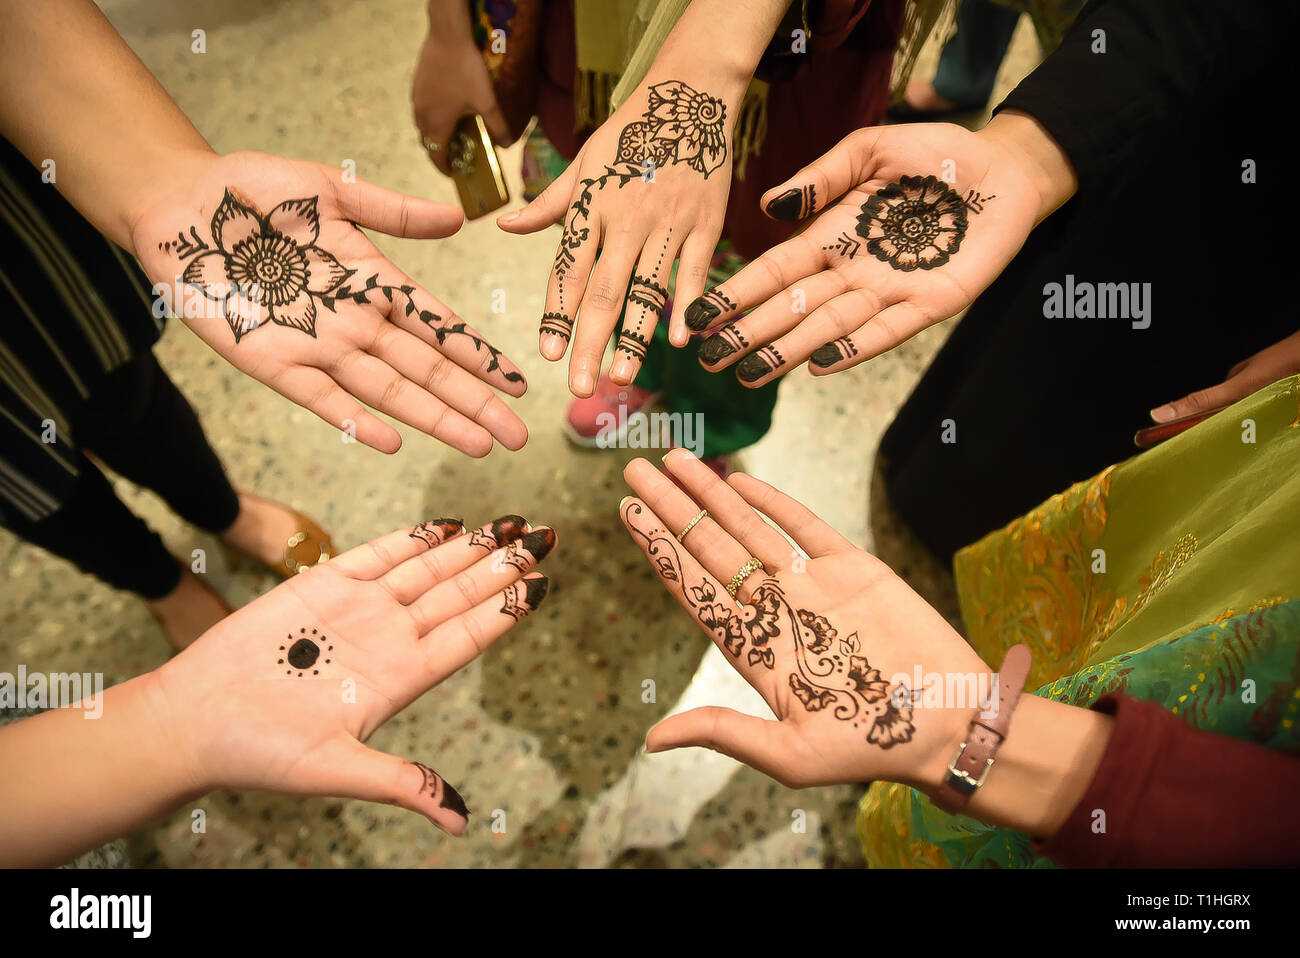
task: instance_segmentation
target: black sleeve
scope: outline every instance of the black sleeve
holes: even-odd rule
[[[1280,77],[1282,64],[1294,58],[1298,4],[1288,0],[1275,3],[1262,0],[1096,0],[1085,8],[1059,47],[1007,97],[998,109],[1013,108],[1034,116],[1063,148],[1077,172],[1082,190],[1118,168],[1132,169],[1187,125],[1214,125],[1223,112],[1243,102],[1271,102],[1282,111],[1291,98],[1293,86]]]

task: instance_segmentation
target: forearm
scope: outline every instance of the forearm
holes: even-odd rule
[[[55,165],[54,184],[87,218],[114,241],[130,249],[132,225],[145,205],[145,198],[163,184],[177,180],[189,163],[212,152],[207,142],[90,0],[0,0],[0,129],[37,167],[52,159]]]
[[[445,38],[470,40],[472,36],[468,5],[464,0],[428,0],[427,9],[430,30],[430,34]]]
[[[171,742],[150,673],[104,691],[101,714],[94,719],[83,709],[55,709],[0,729],[0,764],[7,772],[0,780],[0,867],[53,866],[141,826],[203,791],[176,761],[179,749]]]
[[[744,4],[729,0],[692,0],[662,45],[648,76],[652,80],[671,78],[697,84],[713,84],[718,88],[708,91],[734,105],[741,98],[789,4],[789,0],[749,0]]]

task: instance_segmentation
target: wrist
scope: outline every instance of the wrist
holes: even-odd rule
[[[1051,838],[1083,797],[1092,781],[1108,744],[1114,721],[1104,714],[1026,694],[1019,702],[1006,737],[985,782],[972,797],[966,813],[992,824],[1013,828],[1039,839]]]
[[[179,659],[173,659],[156,669],[124,684],[121,688],[131,691],[125,709],[129,725],[137,741],[146,743],[156,762],[155,775],[159,786],[165,795],[177,803],[206,794],[221,784],[206,780],[202,767],[197,758],[199,737],[193,721],[195,710],[192,697],[173,695],[175,664]]]
[[[158,169],[143,171],[135,179],[136,187],[121,205],[121,218],[131,252],[139,259],[143,250],[138,248],[137,233],[139,223],[158,202],[177,194],[189,195],[195,186],[222,157],[205,144],[201,147],[166,150]]]
[[[1028,114],[1009,109],[998,112],[976,135],[1007,153],[1034,187],[1039,200],[1035,223],[1039,223],[1066,202],[1077,190],[1078,180],[1067,154],[1036,119]]]

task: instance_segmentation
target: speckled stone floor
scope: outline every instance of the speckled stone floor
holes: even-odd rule
[[[428,762],[457,785],[475,814],[466,837],[452,840],[409,812],[358,802],[227,793],[205,797],[206,833],[193,834],[189,806],[130,838],[129,851],[137,866],[853,866],[862,863],[852,826],[858,790],[850,786],[792,792],[724,757],[700,750],[650,757],[640,751],[646,729],[670,711],[713,702],[762,713],[763,704],[680,612],[623,531],[616,514],[628,452],[578,451],[557,428],[568,396],[562,371],[536,355],[536,328],[557,234],[505,237],[487,218],[438,243],[377,239],[386,253],[474,323],[523,367],[532,388],[515,406],[531,427],[525,450],[474,462],[402,426],[405,447],[393,458],[340,441],[336,432],[227,365],[178,322],[171,322],[156,354],[195,406],[237,486],[288,502],[317,517],[344,547],[435,515],[458,514],[472,524],[511,511],[557,528],[560,544],[546,566],[554,587],[541,612],[374,735],[373,746]],[[455,203],[454,187],[432,169],[417,144],[408,101],[411,68],[425,28],[421,0],[377,4],[360,0],[102,0],[105,12],[218,150],[254,149],[335,164],[354,159],[359,175],[395,188]],[[873,450],[880,434],[947,332],[945,323],[878,359],[826,380],[793,373],[783,386],[774,429],[736,464],[794,495],[854,540],[873,548],[869,515]],[[162,663],[169,649],[143,605],[0,531],[0,659],[49,670],[102,671],[110,684]],[[181,554],[207,547],[211,582],[234,604],[246,603],[275,584],[252,565],[227,563],[218,545],[173,518],[156,498],[118,480],[120,493]],[[943,596],[943,577],[878,520],[876,548],[928,593]],[[1022,22],[999,84],[1000,94],[1033,66],[1036,46]],[[518,196],[517,151],[502,155]],[[206,54],[190,52],[195,29],[206,30]],[[490,296],[505,290],[507,313],[491,313]],[[646,679],[655,681],[654,702],[642,700]]]

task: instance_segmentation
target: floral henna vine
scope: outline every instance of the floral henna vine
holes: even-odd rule
[[[423,778],[420,789],[418,794],[438,797],[440,806],[468,819],[470,813],[461,795],[448,783],[430,768],[418,762],[413,762],[414,766],[421,771]]]
[[[982,212],[985,203],[993,198],[971,190],[965,199],[941,180],[931,175],[924,177],[903,176],[899,180],[880,189],[862,205],[855,232],[865,241],[867,252],[898,270],[932,269],[943,265],[958,251],[968,228],[968,215]]]
[[[793,627],[796,670],[788,675],[789,688],[805,709],[811,712],[829,711],[838,720],[851,722],[853,727],[861,730],[867,742],[886,749],[910,741],[914,731],[912,719],[913,694],[904,682],[892,687],[860,652],[860,641],[856,632],[842,638],[826,618],[808,610],[800,609],[790,616],[791,608],[775,582],[769,581],[759,588],[769,588],[780,596],[779,603],[786,619]]]
[[[663,528],[642,529],[633,521],[646,511],[634,500],[624,508],[624,522],[646,542],[646,552],[663,580],[680,585],[684,601],[700,623],[729,654],[753,667],[776,669],[775,643],[788,641],[793,648],[795,666],[786,679],[793,694],[808,712],[824,712],[859,729],[866,742],[886,749],[911,740],[914,729],[912,714],[913,693],[902,682],[892,688],[861,652],[860,641],[856,632],[842,639],[827,618],[807,609],[793,609],[776,579],[768,578],[757,587],[750,601],[735,611],[719,599],[715,587],[707,579],[696,585],[687,585],[683,579],[681,558],[675,538]]]
[[[426,522],[423,522],[414,527],[408,535],[412,538],[422,539],[429,547],[435,546],[460,533],[463,529],[463,523],[457,519],[442,518]]]
[[[535,578],[522,579],[508,586],[502,593],[503,603],[500,612],[518,621],[539,607],[549,591],[549,579],[540,576]]]
[[[332,660],[328,655],[334,648],[325,635],[319,634],[317,629],[307,630],[304,626],[298,635],[289,632],[284,643],[279,646],[277,665],[286,667],[283,674],[300,678],[320,675],[320,666],[331,664]]]
[[[381,283],[374,273],[356,290],[349,283],[356,270],[345,268],[330,252],[318,246],[320,227],[317,196],[286,200],[263,216],[252,205],[240,202],[228,188],[211,219],[210,230],[215,248],[207,246],[192,225],[188,236],[178,233],[177,240],[157,244],[160,251],[177,255],[185,264],[181,280],[220,305],[236,342],[269,320],[272,324],[294,328],[315,337],[318,305],[334,312],[338,303],[369,304],[371,295],[383,295],[390,305],[398,295],[405,297],[405,315],[414,315],[434,331],[440,346],[453,334],[470,338],[476,350],[488,354],[487,372],[500,372],[507,382],[523,382],[520,372],[501,370],[501,352],[468,330],[467,324],[417,308],[411,298],[416,288],[409,285],[391,286]]]

